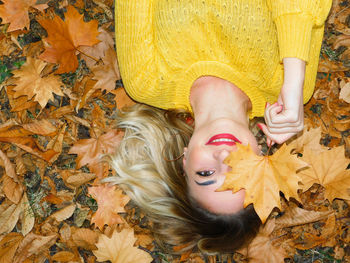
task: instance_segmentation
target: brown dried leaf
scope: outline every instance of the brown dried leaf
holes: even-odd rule
[[[348,103],[350,103],[350,82],[347,83],[341,87],[341,90],[339,95],[339,99],[341,99]]]
[[[250,263],[280,263],[284,262],[284,258],[288,256],[285,251],[280,247],[274,246],[270,236],[275,227],[275,221],[273,218],[272,220],[268,220],[264,227],[261,228],[258,234],[252,241],[248,246],[247,257]]]
[[[16,253],[14,259],[13,257],[13,262],[22,262],[26,259],[32,255],[37,255],[42,253],[48,249],[55,243],[58,236],[57,234],[46,236],[37,235],[33,233],[29,233],[22,241],[19,246]]]
[[[33,229],[35,222],[34,212],[33,211],[29,203],[28,198],[26,192],[23,196],[22,207],[22,211],[19,219],[21,223],[21,226],[20,230],[24,237],[25,236]]]
[[[109,92],[115,95],[114,101],[115,100],[117,108],[120,109],[124,107],[128,107],[133,105],[137,103],[131,99],[127,94],[124,88],[120,88],[111,91]]]
[[[18,30],[25,28],[25,27],[29,29],[29,22],[30,22],[28,14],[28,10],[31,6],[41,11],[49,7],[45,4],[37,4],[37,0],[3,0],[4,5],[0,5],[0,16],[2,19],[2,23],[11,23],[7,30],[7,32]]]
[[[94,75],[93,79],[97,80],[97,82],[94,87],[94,89],[99,89],[109,91],[110,91],[116,88],[115,87],[116,81],[120,79],[120,75],[119,70],[116,53],[114,49],[115,48],[110,47],[106,52],[106,56],[104,57],[103,62],[104,64],[99,65],[93,68],[92,69],[92,73],[93,71]]]
[[[105,224],[109,225],[113,225],[119,223],[123,223],[123,222],[119,213],[124,213],[125,211],[124,206],[128,203],[130,199],[128,196],[124,195],[121,189],[117,189],[116,186],[101,185],[101,186],[88,187],[88,192],[96,201],[98,205],[98,210],[94,214],[91,219],[91,223],[97,225],[95,226],[102,230]]]
[[[6,174],[4,174],[2,178],[3,184],[3,190],[7,198],[13,202],[13,203],[18,204],[20,201],[22,197],[24,189],[20,181],[19,181],[12,163],[6,155],[7,154],[3,153],[0,149],[0,159],[3,161],[5,169]]]
[[[116,130],[110,130],[110,131],[102,135],[97,138],[85,139],[80,140],[69,150],[69,154],[77,154],[78,156],[76,160],[77,164],[77,169],[87,164],[92,164],[100,162],[100,157],[105,154],[110,154],[114,153],[116,148],[119,144],[123,136],[123,132]]]
[[[113,263],[132,263],[136,262],[141,263],[148,263],[152,262],[153,258],[149,254],[142,250],[141,250],[134,246],[136,239],[134,236],[134,232],[132,228],[127,228],[118,233],[116,229],[110,238],[103,234],[100,234],[98,243],[96,245],[98,249],[93,251],[94,255],[96,256],[98,261],[104,261],[109,260]]]
[[[97,44],[92,46],[83,46],[79,48],[82,52],[81,56],[85,61],[88,67],[92,67],[96,64],[95,60],[90,57],[92,57],[99,60],[100,59],[104,58],[106,55],[106,51],[110,48],[114,46],[114,41],[110,33],[109,33],[104,29],[99,27],[98,31],[100,34],[96,37],[101,41]]]
[[[54,100],[53,93],[54,93],[60,96],[64,96],[60,88],[61,85],[63,85],[59,77],[52,75],[45,77],[41,77],[41,73],[46,65],[46,63],[40,60],[35,59],[27,56],[27,62],[18,70],[14,70],[12,73],[15,75],[13,77],[18,79],[15,82],[16,86],[13,90],[15,91],[14,98],[17,98],[24,95],[28,96],[28,99],[32,99],[34,96],[34,101],[38,102],[43,109],[49,100]]]
[[[350,200],[350,196],[348,192],[350,184],[350,170],[346,170],[350,160],[345,158],[345,151],[343,145],[315,155],[311,150],[305,148],[302,159],[311,165],[309,169],[304,170],[299,173],[303,186],[303,190],[306,191],[315,183],[319,184],[325,187],[325,198],[332,202],[336,198]]]
[[[68,205],[65,207],[57,211],[50,215],[50,217],[54,218],[56,221],[60,222],[69,218],[72,216],[76,208],[76,204],[75,203],[71,203],[73,204]]]
[[[289,205],[285,211],[285,213],[280,217],[276,219],[276,226],[275,230],[280,228],[289,227],[315,222],[326,218],[331,214],[334,212],[330,211],[326,211],[322,212],[306,210],[298,207],[296,206],[290,207]]]
[[[12,232],[12,233],[7,234],[0,242],[0,263],[7,263],[11,262],[20,243],[23,239],[23,236],[19,233]]]
[[[70,262],[76,259],[76,257],[73,252],[67,251],[62,251],[58,252],[51,257],[51,260],[59,262]]]
[[[95,244],[98,240],[98,234],[94,231],[91,230],[87,228],[73,228],[72,231],[72,241],[74,242],[76,246],[89,250],[93,250],[97,249],[96,245]]]

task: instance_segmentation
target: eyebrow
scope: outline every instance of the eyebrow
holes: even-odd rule
[[[200,183],[196,181],[195,182],[197,185],[204,186],[210,185],[216,183],[216,180],[208,180],[210,181],[206,181],[202,183]]]

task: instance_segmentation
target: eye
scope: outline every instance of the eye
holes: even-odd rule
[[[203,177],[207,177],[212,175],[212,173],[213,175],[215,171],[199,171],[197,172],[196,173],[196,174]]]

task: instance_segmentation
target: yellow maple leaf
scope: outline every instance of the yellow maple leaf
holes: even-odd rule
[[[113,263],[149,263],[153,261],[153,258],[146,252],[133,246],[136,240],[134,236],[134,232],[132,228],[127,228],[118,233],[115,229],[110,239],[105,234],[100,234],[98,242],[96,245],[98,249],[93,251],[94,255],[97,257],[97,261],[105,261],[109,260]]]
[[[291,148],[284,144],[273,156],[259,156],[254,153],[249,145],[247,146],[237,144],[238,150],[232,153],[223,161],[233,169],[227,174],[223,185],[217,191],[231,190],[235,193],[241,189],[245,189],[245,193],[244,208],[250,204],[253,203],[256,212],[263,223],[264,223],[274,207],[281,209],[280,196],[279,192],[282,191],[287,199],[293,197],[297,200],[300,200],[297,193],[299,177],[296,172],[297,170],[307,166],[307,163],[290,154]]]
[[[350,196],[348,192],[350,188],[350,170],[346,170],[350,160],[345,158],[344,146],[339,146],[323,152],[316,154],[311,150],[307,148],[304,150],[302,159],[310,165],[310,168],[300,172],[299,175],[301,177],[303,185],[303,190],[306,191],[315,183],[322,185],[325,189],[325,198],[332,202],[336,198],[350,200]]]
[[[53,93],[54,93],[60,96],[64,96],[60,88],[62,84],[58,76],[50,75],[46,77],[41,77],[41,73],[44,68],[47,64],[43,61],[28,57],[26,63],[19,70],[15,70],[12,72],[17,80],[15,81],[16,87],[13,89],[15,98],[25,95],[30,99],[34,97],[34,101],[38,102],[43,109],[49,100],[54,100]]]
[[[99,186],[89,187],[88,192],[96,201],[98,205],[98,209],[91,219],[91,223],[95,223],[98,228],[103,229],[105,224],[109,225],[113,225],[119,223],[123,223],[121,216],[118,214],[125,212],[124,206],[128,203],[130,199],[128,196],[124,195],[121,189],[116,189],[116,186],[101,185]]]
[[[28,8],[33,7],[41,11],[49,7],[47,4],[37,4],[37,0],[3,0],[4,5],[0,5],[0,16],[2,19],[2,23],[10,23],[9,28],[8,26],[7,32],[23,29],[25,27],[29,29],[29,22],[30,22],[28,14]]]

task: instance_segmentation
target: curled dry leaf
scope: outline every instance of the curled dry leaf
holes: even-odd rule
[[[2,23],[7,24],[5,23],[10,23],[9,28],[8,26],[7,32],[11,32],[17,30],[24,29],[25,27],[29,29],[29,22],[30,22],[28,14],[28,10],[31,6],[41,11],[49,7],[47,4],[37,4],[37,0],[3,0],[3,5],[0,5],[0,16],[2,19]]]
[[[95,223],[98,228],[102,230],[105,224],[109,225],[113,225],[119,223],[123,223],[123,221],[119,214],[125,212],[124,206],[129,202],[130,198],[126,195],[124,195],[121,189],[117,189],[116,186],[101,185],[101,186],[88,187],[88,193],[96,200],[98,205],[98,209],[91,219],[91,224]]]
[[[284,144],[273,156],[259,156],[254,153],[249,145],[247,146],[237,144],[238,150],[231,153],[224,161],[228,166],[233,167],[231,171],[227,173],[224,183],[217,191],[231,190],[235,192],[245,188],[245,193],[244,208],[253,202],[255,210],[263,223],[264,223],[274,207],[281,209],[280,196],[280,190],[285,196],[288,200],[292,197],[299,201],[299,197],[297,193],[299,177],[296,173],[297,170],[308,166],[305,162],[299,159],[294,155],[290,154],[291,148]]]
[[[43,109],[49,100],[54,100],[53,93],[54,93],[60,96],[64,96],[60,88],[61,85],[63,85],[59,77],[52,75],[45,77],[41,77],[41,73],[46,65],[43,61],[28,57],[26,63],[18,70],[13,71],[14,76],[12,77],[17,78],[15,82],[16,86],[13,90],[15,91],[14,98],[16,98],[24,95],[28,96],[28,99],[32,99],[34,96],[34,101],[38,102]]]
[[[76,70],[78,66],[78,62],[76,54],[81,46],[92,46],[100,42],[96,37],[100,34],[97,30],[98,26],[97,20],[93,20],[89,22],[84,22],[84,17],[72,6],[68,6],[64,22],[59,16],[55,16],[53,20],[47,19],[39,20],[39,23],[44,27],[48,34],[48,37],[44,40],[49,44],[45,47],[45,51],[40,56],[40,58],[48,62],[61,64],[56,72],[58,74],[70,72]]]
[[[345,159],[345,151],[343,146],[339,146],[315,155],[312,150],[306,149],[304,150],[302,159],[310,165],[310,168],[302,171],[299,174],[302,180],[302,187],[305,192],[307,190],[315,183],[322,185],[325,189],[325,198],[332,202],[336,198],[342,198],[340,199],[350,200],[349,190],[350,186],[350,170],[346,169],[349,164],[349,159]]]
[[[149,254],[142,250],[134,246],[136,239],[134,236],[134,232],[132,228],[127,228],[118,233],[115,229],[110,239],[105,234],[100,234],[98,242],[96,245],[98,249],[93,251],[94,255],[97,257],[97,261],[104,261],[109,260],[113,263],[136,263],[134,262],[143,263],[149,263],[153,261],[153,258]]]
[[[23,208],[21,203],[17,204],[11,204],[9,205],[5,202],[1,204],[0,209],[1,213],[0,214],[0,235],[2,234],[6,234],[12,231],[13,229],[16,225]]]
[[[59,252],[58,252],[51,257],[51,260],[57,262],[73,262],[71,261],[76,260],[76,258],[75,254],[69,251],[61,251]]]
[[[57,221],[60,222],[69,218],[73,215],[74,211],[75,211],[76,205],[77,204],[73,203],[69,205],[53,213],[53,214],[49,216],[53,218]]]
[[[34,212],[33,211],[29,203],[29,202],[26,192],[23,196],[22,207],[22,211],[19,218],[21,223],[21,228],[20,226],[21,233],[25,236],[33,229],[35,222]]]

